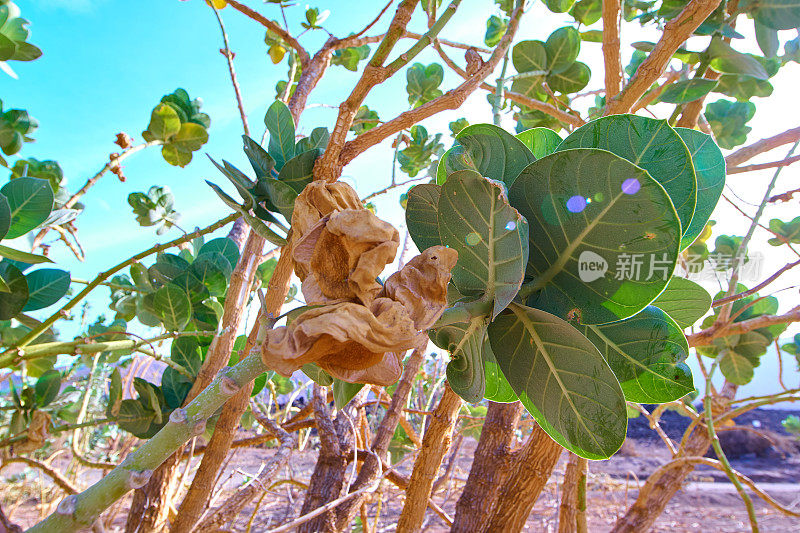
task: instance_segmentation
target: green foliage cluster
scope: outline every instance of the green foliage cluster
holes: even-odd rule
[[[192,100],[184,89],[178,88],[173,93],[163,96],[160,104],[153,109],[148,127],[141,135],[148,142],[156,142],[162,144],[162,156],[167,163],[176,166],[185,167],[192,159],[193,152],[199,150],[208,140],[208,129],[210,125],[210,119],[208,115],[201,112],[202,101],[198,98]]]
[[[519,400],[555,441],[578,454],[593,459],[611,456],[624,441],[627,416],[624,402],[663,403],[681,398],[694,391],[691,373],[685,362],[689,349],[683,331],[707,313],[712,299],[698,284],[672,275],[680,252],[700,235],[721,194],[724,177],[723,156],[710,137],[696,131],[672,128],[664,121],[629,115],[615,115],[591,122],[562,139],[555,132],[540,128],[513,135],[487,123],[464,127],[456,136],[455,144],[440,159],[435,183],[415,186],[409,191],[406,218],[410,234],[420,250],[441,243],[460,252],[451,287],[452,304],[430,335],[435,344],[450,351],[453,358],[446,371],[451,388],[469,402]],[[638,255],[652,260],[650,269],[626,270],[627,260]]]
[[[16,4],[7,0],[3,0],[0,4],[0,62],[11,61],[32,61],[43,55],[40,49],[27,41],[29,36],[28,21],[20,16],[20,9]]]

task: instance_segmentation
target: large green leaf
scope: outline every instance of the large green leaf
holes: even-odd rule
[[[0,320],[8,320],[14,317],[22,311],[28,299],[29,290],[26,278],[17,267],[4,261],[0,263],[0,277],[4,282],[8,290],[0,293]]]
[[[536,159],[539,159],[554,152],[562,141],[558,134],[549,128],[541,127],[536,127],[522,131],[516,135],[533,154]]]
[[[694,387],[691,371],[684,362],[689,352],[688,342],[678,325],[664,311],[649,305],[642,312],[622,321],[605,325],[579,327],[580,331],[596,346],[603,355],[617,378],[627,401],[652,404],[669,402],[680,398],[693,391]]]
[[[334,379],[332,389],[335,405],[337,409],[341,409],[347,405],[364,386],[363,384],[357,383],[351,383],[335,378]]]
[[[244,151],[247,156],[256,175],[257,179],[272,177],[272,172],[276,163],[268,153],[258,142],[246,135],[243,135],[243,139]]]
[[[458,323],[442,327],[430,333],[431,339],[437,346],[448,351],[453,359],[448,363],[446,372],[448,382],[453,391],[467,401],[473,403],[479,402],[484,398],[485,388],[485,382],[484,365],[482,357],[482,349],[486,335],[486,317],[473,318],[469,323]]]
[[[712,58],[711,67],[718,72],[748,76],[761,80],[765,80],[770,77],[763,65],[754,56],[736,51],[728,44],[723,41],[714,38],[709,46],[708,52]]]
[[[547,71],[547,54],[544,42],[533,40],[519,41],[512,49],[512,62],[518,73],[540,71],[543,73]]]
[[[120,428],[140,438],[144,438],[154,419],[155,414],[151,411],[146,411],[139,401],[130,399],[122,400],[116,420]]]
[[[172,142],[178,149],[187,152],[192,152],[200,149],[208,140],[208,134],[206,129],[201,125],[189,122],[181,124],[180,128]]]
[[[609,152],[593,149],[576,149],[557,152],[534,163],[523,171],[509,191],[510,202],[537,230],[530,232],[530,256],[525,277],[533,279],[523,290],[533,294],[530,304],[553,313],[562,318],[576,319],[585,324],[607,323],[632,316],[648,305],[666,286],[676,264],[680,234],[680,225],[674,208],[664,189],[642,169]]]
[[[760,0],[753,3],[754,9],[752,12],[756,21],[765,26],[778,30],[786,30],[800,27],[800,0]]]
[[[675,129],[690,151],[696,173],[697,183],[697,201],[693,216],[688,228],[684,228],[684,234],[681,241],[681,249],[685,249],[702,233],[720,198],[725,185],[726,171],[725,160],[721,151],[711,136],[696,130],[680,127]]]
[[[719,362],[719,366],[721,371],[727,380],[736,385],[745,385],[753,379],[754,375],[754,365],[745,357],[732,350],[726,350],[722,355]]]
[[[47,307],[55,303],[63,297],[67,292],[69,288],[71,280],[69,272],[57,269],[38,269],[26,275],[29,291],[29,298],[23,310],[26,311],[33,311]]]
[[[235,267],[239,260],[240,252],[235,242],[229,238],[224,237],[214,239],[203,244],[197,254],[198,258],[204,254],[217,252],[223,255],[229,262],[232,267]]]
[[[565,71],[574,63],[580,51],[580,33],[573,27],[567,26],[556,30],[546,39],[545,46],[547,58],[548,70],[551,74],[557,74]]]
[[[221,253],[206,253],[196,259],[190,266],[187,272],[188,276],[197,283],[206,288],[211,296],[220,297],[224,296],[226,292],[228,283],[226,278],[232,273],[232,268],[226,258]]]
[[[491,344],[487,335],[483,341],[482,356],[484,364],[485,382],[486,383],[484,397],[488,400],[501,403],[509,403],[517,401],[519,399],[508,381],[505,377],[491,349]]]
[[[264,179],[260,185],[264,187],[271,202],[280,213],[285,217],[287,221],[291,221],[295,201],[298,195],[295,189],[290,185],[281,181],[273,179]]]
[[[458,252],[458,261],[452,272],[453,282],[463,295],[480,297],[493,304],[492,318],[502,311],[516,295],[522,282],[528,255],[528,225],[525,219],[509,204],[502,184],[485,178],[473,171],[466,170],[452,173],[443,187],[438,205],[438,226],[442,243]]]
[[[298,194],[302,192],[306,185],[313,180],[313,170],[315,162],[321,153],[321,149],[312,149],[303,152],[286,162],[279,174],[278,179],[287,184]]]
[[[485,177],[504,182],[508,187],[525,167],[536,159],[528,148],[518,139],[501,128],[490,124],[475,124],[465,128],[456,136],[456,144],[441,157],[437,170],[437,183],[442,184],[452,172],[467,169],[475,170]]]
[[[492,349],[504,374],[526,408],[546,432],[557,442],[577,455],[590,459],[603,459],[609,457],[618,450],[625,438],[627,424],[626,407],[623,393],[611,369],[593,344],[568,323],[546,312],[512,303],[508,309],[489,325],[489,337]]]
[[[170,356],[171,360],[178,364],[194,376],[198,374],[203,360],[202,351],[196,337],[181,337],[173,341],[170,350]]]
[[[571,65],[561,72],[549,74],[546,79],[548,86],[554,91],[566,94],[576,93],[587,86],[591,77],[591,70],[585,63],[577,61],[572,63]]]
[[[683,80],[668,86],[662,93],[659,99],[662,102],[677,104],[681,104],[696,100],[704,96],[713,90],[717,85],[717,81],[703,78],[697,78],[693,79]]]
[[[0,194],[0,241],[6,236],[11,224],[11,209],[9,205],[8,201],[4,195]]]
[[[558,150],[577,148],[600,148],[611,152],[644,169],[665,188],[679,215],[682,228],[688,228],[696,206],[697,190],[697,182],[690,152],[675,130],[669,126],[666,120],[659,120],[632,115],[612,115],[592,122],[576,130],[563,141]]]
[[[39,407],[44,407],[50,404],[57,396],[60,390],[61,384],[61,375],[59,371],[55,370],[48,370],[39,377],[34,387],[36,402]]]
[[[295,145],[295,126],[293,118],[287,106],[283,102],[276,100],[268,109],[265,115],[264,121],[270,136],[267,149],[269,154],[275,161],[275,167],[279,172],[285,163],[294,157]]]
[[[683,277],[673,276],[666,288],[652,303],[673,318],[682,329],[686,329],[694,324],[709,311],[712,301],[711,297],[705,289],[696,283]]]
[[[161,141],[165,141],[174,136],[181,130],[181,121],[179,115],[173,107],[167,104],[161,103],[154,108],[151,114],[151,119],[148,128],[149,133],[156,139]]]
[[[437,213],[439,200],[441,193],[441,186],[434,184],[421,184],[411,188],[408,193],[406,209],[406,221],[409,234],[420,252],[432,246],[441,245],[441,240],[439,232]]]
[[[47,180],[27,177],[10,180],[0,189],[0,193],[6,197],[10,208],[11,216],[11,223],[5,238],[12,239],[20,236],[35,228],[45,221],[52,210],[54,199],[53,190]]]
[[[52,263],[52,260],[45,256],[22,251],[1,245],[0,246],[0,257],[30,265],[44,263]]]
[[[168,330],[180,330],[187,324],[191,317],[191,302],[188,295],[185,291],[173,284],[168,284],[155,291],[153,299],[153,306],[158,316]]]

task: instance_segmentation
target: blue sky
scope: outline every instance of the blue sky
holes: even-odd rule
[[[31,21],[32,42],[44,50],[43,58],[31,63],[13,63],[18,81],[0,73],[0,92],[5,107],[25,108],[41,123],[33,144],[26,145],[20,156],[57,160],[64,170],[70,190],[78,188],[106,162],[109,153],[120,150],[112,143],[117,132],[124,131],[140,142],[151,111],[162,95],[182,86],[193,97],[201,97],[212,122],[209,142],[186,169],[168,166],[155,147],[132,157],[123,165],[128,181],[121,183],[109,173],[85,197],[88,208],[78,221],[79,233],[89,259],[81,264],[60,246],[54,246],[53,257],[76,278],[87,278],[143,249],[178,236],[177,229],[157,238],[153,229],[138,227],[127,203],[127,194],[166,184],[173,190],[184,229],[206,225],[226,215],[228,210],[202,181],[226,182],[204,157],[205,152],[250,171],[241,149],[241,128],[214,15],[202,0],[143,0],[132,2],[105,0],[19,0],[22,16]],[[275,96],[275,83],[286,76],[287,64],[273,65],[266,55],[263,28],[230,8],[221,11],[227,27],[253,136],[261,138],[264,112]],[[800,70],[796,64],[782,70],[772,98],[760,101],[749,142],[797,126],[795,96]],[[359,75],[334,65],[311,96],[298,130],[307,133],[315,126],[331,126],[337,113],[333,106],[344,99]],[[390,181],[392,155],[388,141],[349,164],[343,175],[363,195],[382,188]],[[386,3],[382,1],[322,1],[311,4],[332,12],[324,26],[339,37],[365,26]],[[490,0],[466,0],[443,33],[444,37],[482,46],[486,18],[494,3]],[[407,108],[403,73],[372,91],[366,102],[386,120]],[[445,133],[444,144],[449,144],[447,122],[465,115],[471,123],[492,121],[484,93],[474,94],[460,110],[443,113],[424,122],[430,131]],[[520,39],[542,39],[571,19],[548,12],[541,3],[535,3],[520,27]],[[764,172],[732,176],[728,183],[738,195],[751,201],[760,198],[771,174]],[[602,81],[600,44],[586,43],[579,56],[596,72],[589,89],[599,88]],[[749,222],[722,203],[714,218],[724,222],[727,233],[743,234]],[[399,226],[404,223],[395,192],[376,201],[380,215]],[[632,24],[624,25],[623,43],[655,39]],[[305,4],[287,11],[291,33],[298,34]],[[788,258],[782,250],[764,246],[768,266],[786,263]],[[106,312],[107,291],[100,288],[91,299],[94,313]],[[246,2],[271,18],[280,18],[279,8],[253,0]],[[313,52],[327,36],[319,31],[304,35],[303,42]],[[760,372],[766,381],[749,386],[750,392],[765,392],[775,388],[769,372]],[[791,189],[797,173],[791,166],[782,176],[776,191]],[[782,312],[797,303],[796,289],[782,293]],[[776,208],[773,215],[790,220],[797,204]],[[439,59],[429,49],[416,58],[425,64]],[[798,284],[800,280],[795,276],[775,284],[775,289]],[[453,87],[459,78],[447,72],[442,89]],[[389,11],[370,34],[383,31],[391,15]],[[424,20],[417,15],[410,29],[424,32]],[[752,36],[752,21],[743,21],[738,30]],[[761,365],[776,368],[774,353],[765,356]],[[696,37],[690,48],[698,49],[706,42]],[[405,50],[413,41],[402,40],[396,50]],[[764,234],[757,234],[756,240],[764,242]],[[783,40],[794,37],[782,31]],[[740,51],[756,51],[738,45]],[[452,54],[460,61],[461,50]],[[505,125],[514,128],[508,116]]]

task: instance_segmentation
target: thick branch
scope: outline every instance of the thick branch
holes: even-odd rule
[[[728,168],[727,173],[728,175],[733,174],[749,172],[773,168],[776,168],[788,166],[800,160],[800,155],[794,156],[781,160],[765,163],[741,166],[737,166],[732,168]]]
[[[602,49],[604,57],[606,98],[610,99],[616,96],[620,91],[622,84],[622,65],[620,57],[620,29],[619,25],[620,7],[620,0],[602,0],[602,16],[603,26]]]
[[[633,77],[618,95],[608,101],[605,111],[605,115],[625,113],[629,111],[636,101],[640,99],[649,88],[665,71],[673,55],[681,45],[685,42],[706,18],[717,8],[721,0],[691,0],[679,15],[666,24],[662,35],[658,42],[645,60],[638,68]]]
[[[730,323],[726,325],[715,325],[705,330],[687,336],[690,346],[700,346],[712,344],[713,339],[720,337],[743,333],[778,324],[786,324],[800,321],[800,306],[798,306],[783,315],[764,315],[744,321]]]

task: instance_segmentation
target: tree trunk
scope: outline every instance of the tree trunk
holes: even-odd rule
[[[420,531],[433,485],[444,456],[451,444],[453,431],[462,402],[461,398],[445,383],[443,395],[432,416],[430,424],[424,435],[422,446],[416,459],[406,492],[406,500],[396,530],[404,533]]]
[[[513,452],[510,469],[511,475],[503,487],[488,526],[484,531],[509,533],[522,531],[533,506],[544,488],[561,454],[563,448],[552,440],[540,427],[536,426],[521,449]]]
[[[578,456],[570,452],[568,455],[568,460],[565,471],[562,486],[560,501],[558,525],[558,533],[577,533],[578,511],[578,496],[580,481],[581,483],[583,465],[580,464],[581,460]]]
[[[484,530],[493,512],[501,488],[509,476],[510,457],[515,438],[515,433],[521,416],[522,406],[521,402],[507,403],[490,402],[467,482],[457,503],[453,525],[451,531],[455,533],[470,533]]]

